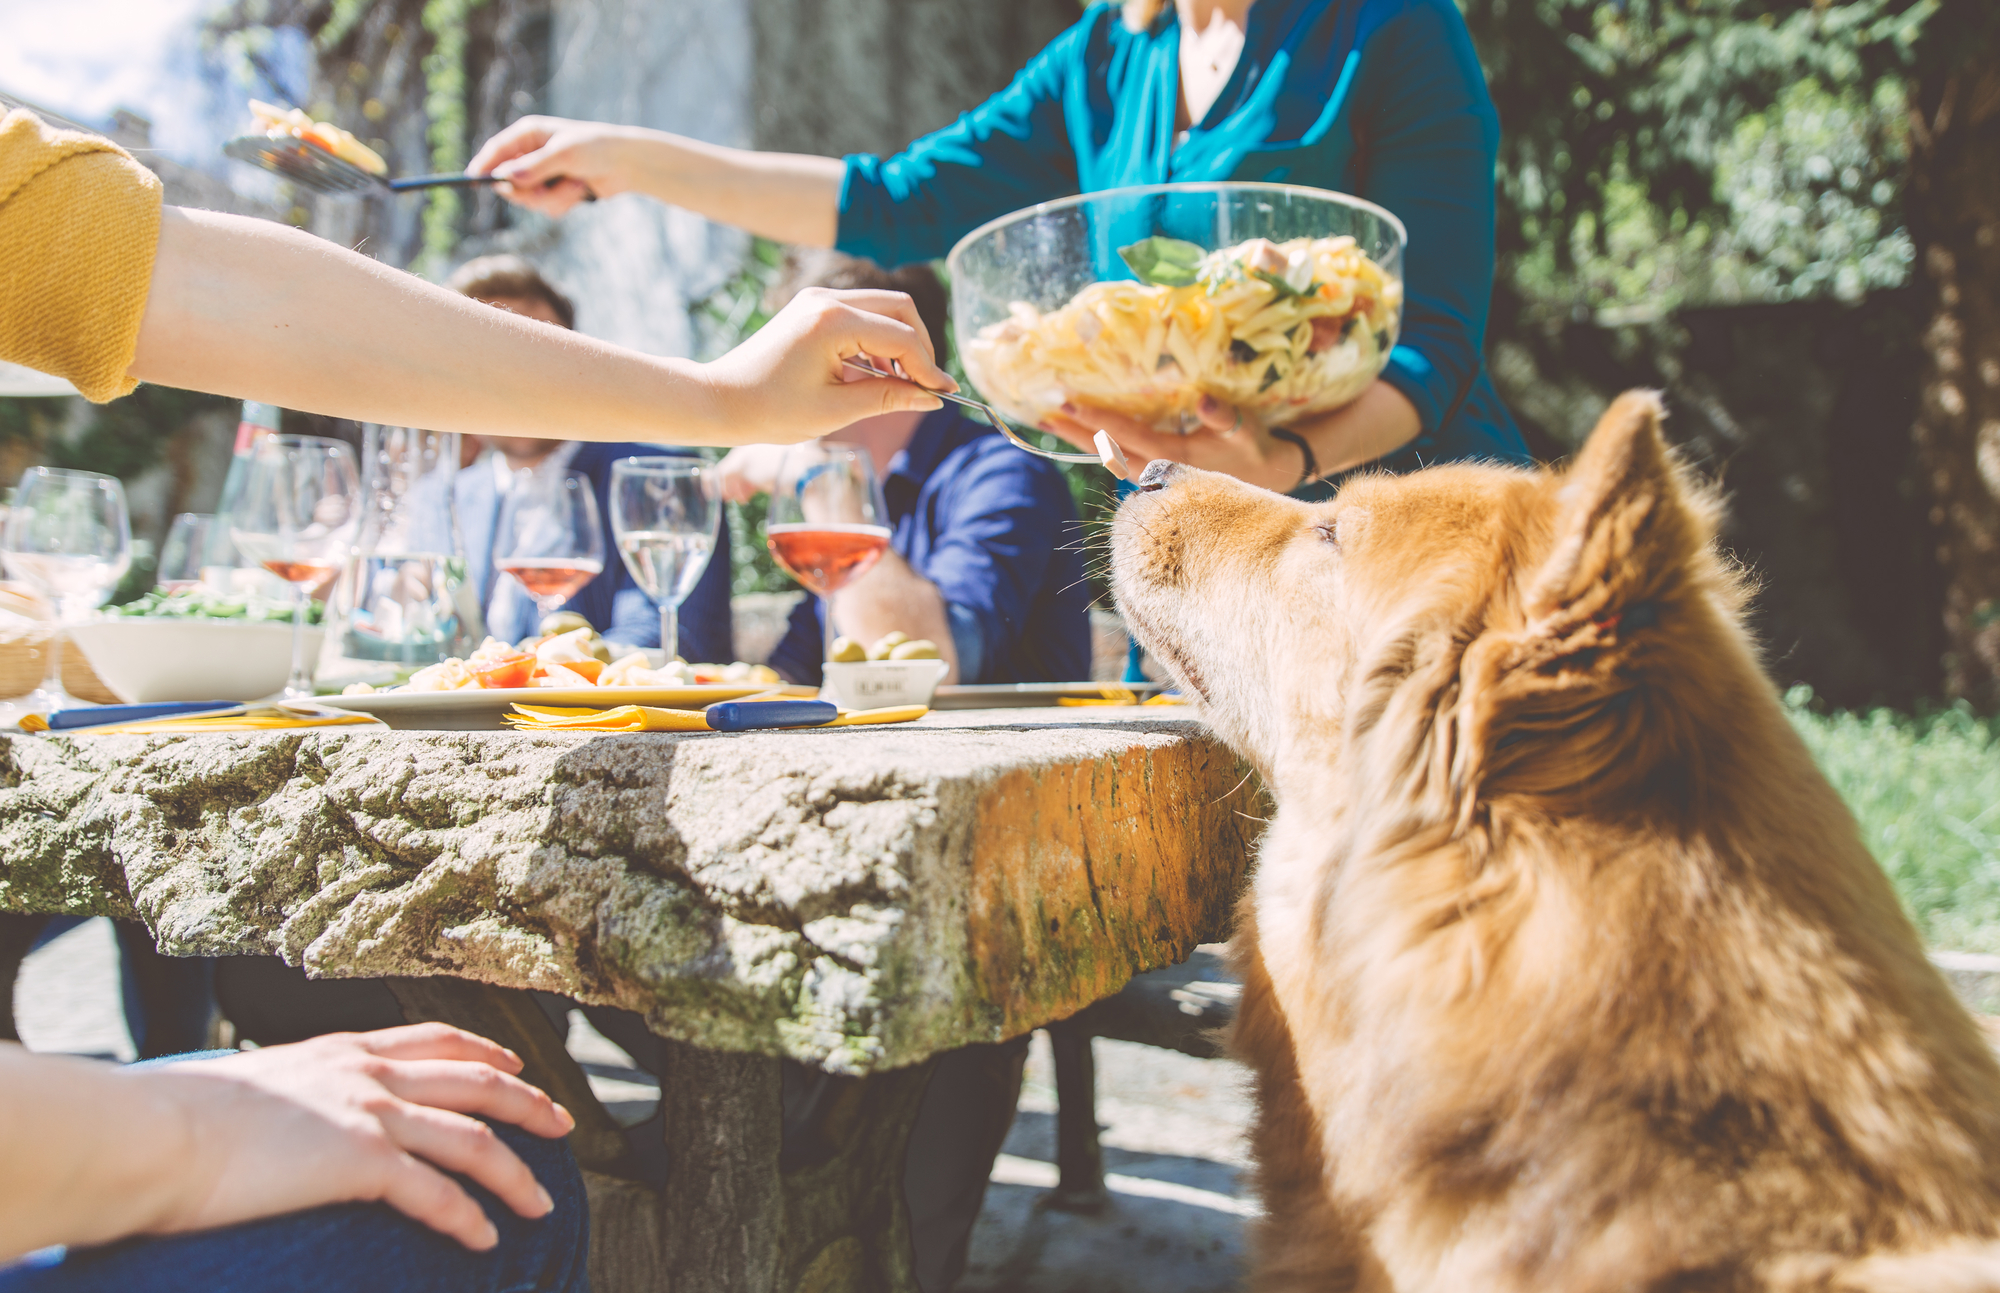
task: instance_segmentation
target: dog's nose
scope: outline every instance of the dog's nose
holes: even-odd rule
[[[1169,460],[1156,458],[1152,460],[1142,472],[1135,483],[1140,491],[1150,492],[1165,488],[1174,476],[1182,470],[1182,465]]]

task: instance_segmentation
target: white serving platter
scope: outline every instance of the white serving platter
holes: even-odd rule
[[[503,718],[515,703],[570,708],[608,708],[630,704],[679,709],[699,709],[711,704],[779,690],[783,685],[760,683],[737,683],[658,687],[618,687],[475,689],[444,691],[396,691],[317,697],[324,704],[373,714],[395,730],[497,730],[504,727]],[[811,689],[792,689],[811,696]]]

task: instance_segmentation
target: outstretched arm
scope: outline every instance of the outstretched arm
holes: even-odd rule
[[[950,390],[952,380],[937,367],[915,306],[899,292],[803,292],[752,339],[712,364],[645,355],[480,304],[327,242],[271,222],[169,207],[163,212],[157,254],[130,376],[155,383],[263,400],[277,405],[363,421],[484,434],[728,446],[742,441],[800,441],[885,411],[933,409],[938,401],[904,381],[843,381],[843,357],[865,354],[899,359],[920,384]]]
[[[762,152],[713,145],[657,130],[547,117],[524,117],[489,139],[466,167],[472,175],[496,174],[510,181],[498,190],[510,200],[548,216],[561,216],[587,197],[638,193],[780,241],[838,249],[891,265],[942,256],[959,236],[993,216],[1076,191],[1076,162],[1064,122],[1062,98],[1092,27],[1117,20],[1099,13],[1074,27],[1041,52],[1002,90],[952,124],[917,140],[895,156],[835,158]]]
[[[100,1244],[128,1236],[201,1230],[336,1202],[379,1200],[475,1250],[493,1247],[498,1235],[477,1202],[445,1172],[470,1176],[522,1217],[543,1217],[553,1205],[526,1165],[473,1114],[513,1124],[541,1137],[563,1137],[575,1126],[567,1112],[518,1078],[519,1057],[486,1040],[439,1023],[338,1035],[221,1058],[131,1071],[0,1043],[0,1047],[0,1264],[47,1246]]]
[[[467,166],[470,174],[498,173],[510,181],[498,191],[520,205],[552,217],[562,216],[586,197],[639,193],[778,241],[818,247],[832,246],[845,167],[839,159],[807,155],[766,153],[714,145],[657,130],[535,116],[516,121],[487,141]]]

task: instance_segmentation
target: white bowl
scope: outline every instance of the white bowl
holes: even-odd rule
[[[918,659],[824,664],[825,687],[838,705],[851,710],[859,710],[914,705],[928,705],[949,667],[945,661],[937,659]]]
[[[289,623],[216,619],[131,617],[97,620],[69,627],[70,642],[81,648],[101,681],[127,703],[216,700],[247,702],[263,699],[281,691],[288,678],[292,652],[292,627]],[[307,660],[317,661],[324,631],[309,625],[305,632]]]

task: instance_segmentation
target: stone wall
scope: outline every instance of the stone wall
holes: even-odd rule
[[[1005,3],[967,3],[963,0],[750,0],[755,46],[754,143],[764,149],[838,155],[850,152],[892,153],[918,136],[941,127],[1003,86],[1045,45],[1080,16],[1078,0],[1009,0]]]
[[[552,69],[546,108],[555,115],[652,127],[719,144],[750,145],[753,68],[750,16],[745,5],[688,0],[560,0],[553,6]],[[688,212],[630,196],[581,207],[555,226],[539,259],[577,302],[579,330],[651,353],[688,355],[695,349],[687,306],[713,291],[735,272],[747,240]]]

